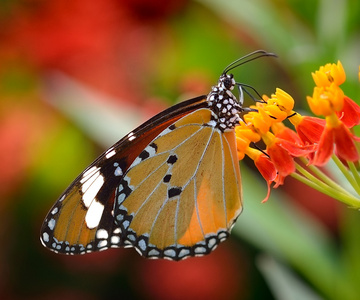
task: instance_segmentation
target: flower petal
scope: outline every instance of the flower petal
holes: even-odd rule
[[[256,160],[254,160],[255,165],[265,180],[266,180],[268,189],[266,197],[262,200],[262,203],[266,202],[268,199],[270,195],[271,189],[271,183],[276,179],[277,175],[277,171],[274,165],[270,159],[265,155],[261,153]]]
[[[359,160],[359,155],[353,139],[353,136],[349,129],[346,127],[344,123],[341,123],[341,125],[333,129],[334,139],[336,147],[336,151],[338,156],[345,160],[354,162]]]
[[[320,166],[326,164],[330,158],[333,152],[334,137],[333,132],[333,128],[326,126],[320,139],[318,146],[317,151],[314,158],[311,163],[315,165]]]
[[[296,130],[298,134],[298,135],[304,144],[311,144],[318,143],[321,137],[321,135],[324,129],[326,122],[324,119],[321,119],[316,117],[304,116],[301,122],[296,126]]]
[[[344,104],[342,110],[336,113],[341,120],[348,128],[352,128],[353,126],[358,125],[360,124],[360,108],[358,104],[348,97],[346,95],[344,98]]]
[[[267,153],[268,153],[273,163],[281,176],[285,176],[284,177],[289,175],[295,171],[295,165],[293,159],[289,154],[287,150],[286,150],[277,143],[274,143],[272,146],[267,149]]]

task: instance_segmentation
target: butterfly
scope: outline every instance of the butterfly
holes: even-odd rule
[[[131,132],[102,154],[76,178],[55,203],[47,215],[41,228],[40,239],[44,246],[55,252],[65,254],[80,254],[120,247],[133,247],[143,256],[149,258],[164,258],[177,261],[192,256],[200,256],[208,254],[229,236],[231,229],[242,210],[242,192],[240,171],[236,148],[236,140],[234,128],[238,125],[243,111],[243,90],[248,85],[237,83],[229,71],[247,62],[260,57],[276,55],[259,49],[231,63],[222,73],[216,86],[213,86],[209,94],[184,101],[169,108],[158,114]],[[237,86],[239,90],[239,100],[231,91]]]

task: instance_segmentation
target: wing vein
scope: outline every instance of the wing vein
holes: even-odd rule
[[[198,205],[197,199],[196,182],[196,177],[195,177],[206,152],[208,149],[209,144],[214,134],[215,128],[212,127],[212,131],[210,136],[205,147],[202,155],[195,170],[193,175],[190,179],[189,182],[194,178],[195,186],[195,208],[197,216],[197,217],[202,234],[205,238],[205,236],[202,224],[200,218],[199,210]],[[188,183],[185,185],[186,187],[189,183]]]

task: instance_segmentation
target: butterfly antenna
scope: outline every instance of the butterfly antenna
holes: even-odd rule
[[[222,74],[226,74],[231,70],[251,61],[257,59],[261,57],[268,56],[277,57],[277,55],[273,53],[267,52],[264,50],[257,50],[242,57],[236,60],[227,66],[224,70]]]
[[[240,86],[249,97],[255,102],[265,102],[262,98],[262,97],[257,90],[253,87],[247,84],[241,83],[236,83],[236,85]],[[256,99],[246,88],[248,88],[252,90],[259,98],[261,100]]]

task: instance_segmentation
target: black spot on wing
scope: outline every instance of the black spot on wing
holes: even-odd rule
[[[164,183],[168,183],[170,180],[172,176],[171,174],[168,174],[164,176],[163,181]]]
[[[151,143],[149,146],[155,149],[155,153],[157,151],[158,147],[156,144],[157,143]]]
[[[182,188],[180,187],[173,187],[169,189],[168,192],[168,198],[176,197],[177,196],[181,194],[182,190]]]
[[[147,150],[143,150],[139,155],[139,159],[140,157],[142,161],[143,160],[149,157],[149,152]]]
[[[167,161],[168,164],[174,164],[178,159],[179,158],[175,155],[170,155]]]

